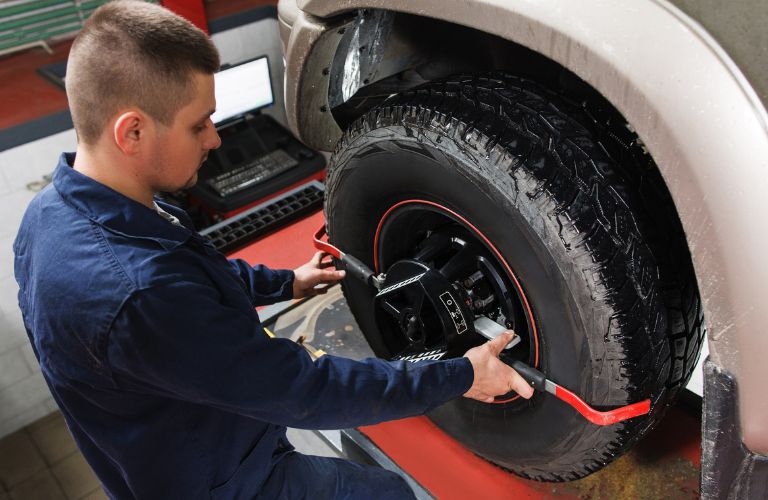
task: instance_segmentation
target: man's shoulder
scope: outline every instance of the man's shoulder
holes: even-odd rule
[[[93,231],[89,228],[90,221],[67,205],[51,184],[34,197],[25,210],[14,244],[15,263],[14,267],[17,280],[23,291],[28,282],[32,286],[44,281],[55,288],[58,283],[70,281],[67,271],[76,276],[93,269],[98,252],[94,252]],[[86,260],[90,262],[88,266],[82,265]]]
[[[110,308],[113,301],[120,302],[129,294],[133,284],[121,276],[117,265],[95,224],[64,201],[53,186],[49,185],[34,198],[27,208],[14,243],[15,263],[15,275],[21,289],[20,303],[26,319],[30,324],[41,321],[43,316],[50,316],[55,310],[63,320],[77,316],[79,311],[89,309],[92,318]]]
[[[73,216],[67,208],[61,197],[52,184],[49,184],[36,194],[27,206],[23,215],[20,227],[20,231],[26,228],[34,228],[40,224],[44,224],[47,220],[42,216],[49,211],[61,212],[59,216],[68,217]]]
[[[95,384],[105,367],[101,351],[106,326],[130,293],[130,286],[117,277],[104,247],[98,243],[97,229],[90,220],[65,202],[53,186],[49,185],[32,200],[27,208],[14,244],[16,279],[20,286],[19,301],[25,324],[31,333],[43,367],[50,376],[89,381]]]
[[[36,260],[35,265],[44,265],[45,261],[51,260],[57,262],[65,261],[69,257],[78,256],[84,250],[90,253],[94,250],[93,242],[97,237],[92,221],[65,202],[53,185],[49,185],[35,196],[26,209],[19,228],[14,246],[17,258]]]
[[[66,245],[71,238],[79,239],[86,235],[83,231],[84,226],[90,222],[86,217],[67,204],[52,184],[49,184],[32,199],[26,208],[19,227],[16,240],[16,245],[24,243],[31,244],[39,240],[45,240],[47,248],[61,244]]]
[[[56,272],[49,268],[45,272],[49,278],[55,275],[63,280],[75,282],[95,276],[106,282],[121,281],[126,293],[161,283],[174,281],[182,270],[194,266],[196,257],[182,246],[173,250],[164,249],[154,240],[136,237],[113,230],[67,203],[53,186],[49,185],[32,200],[26,211],[16,239],[15,248],[18,260],[35,260],[36,266],[54,267]]]

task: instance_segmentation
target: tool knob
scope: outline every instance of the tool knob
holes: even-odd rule
[[[546,384],[547,380],[544,374],[538,370],[518,360],[514,360],[509,363],[512,368],[525,379],[528,384],[536,391],[546,391]]]
[[[358,259],[348,254],[343,254],[341,260],[343,263],[347,272],[369,285],[373,285],[374,272]]]

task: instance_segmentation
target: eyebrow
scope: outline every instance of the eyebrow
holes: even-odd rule
[[[215,113],[215,108],[212,109],[201,117],[197,122],[205,120]]]

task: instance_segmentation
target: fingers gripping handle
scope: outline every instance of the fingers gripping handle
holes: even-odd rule
[[[513,369],[524,378],[529,385],[536,391],[546,391],[548,382],[544,374],[538,370],[527,365],[518,360],[514,360],[510,364]]]
[[[331,255],[339,260],[344,264],[346,271],[356,278],[361,280],[369,285],[379,288],[380,284],[373,271],[362,262],[351,255],[344,253],[338,248],[323,239],[326,234],[325,226],[323,226],[315,233],[313,241],[315,248]]]

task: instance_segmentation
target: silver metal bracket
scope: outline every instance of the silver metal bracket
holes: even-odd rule
[[[485,316],[478,316],[474,322],[475,331],[489,340],[493,340],[500,335],[508,331],[508,329]],[[507,345],[504,350],[509,349],[521,342],[521,338],[516,334],[514,334],[513,338]]]

